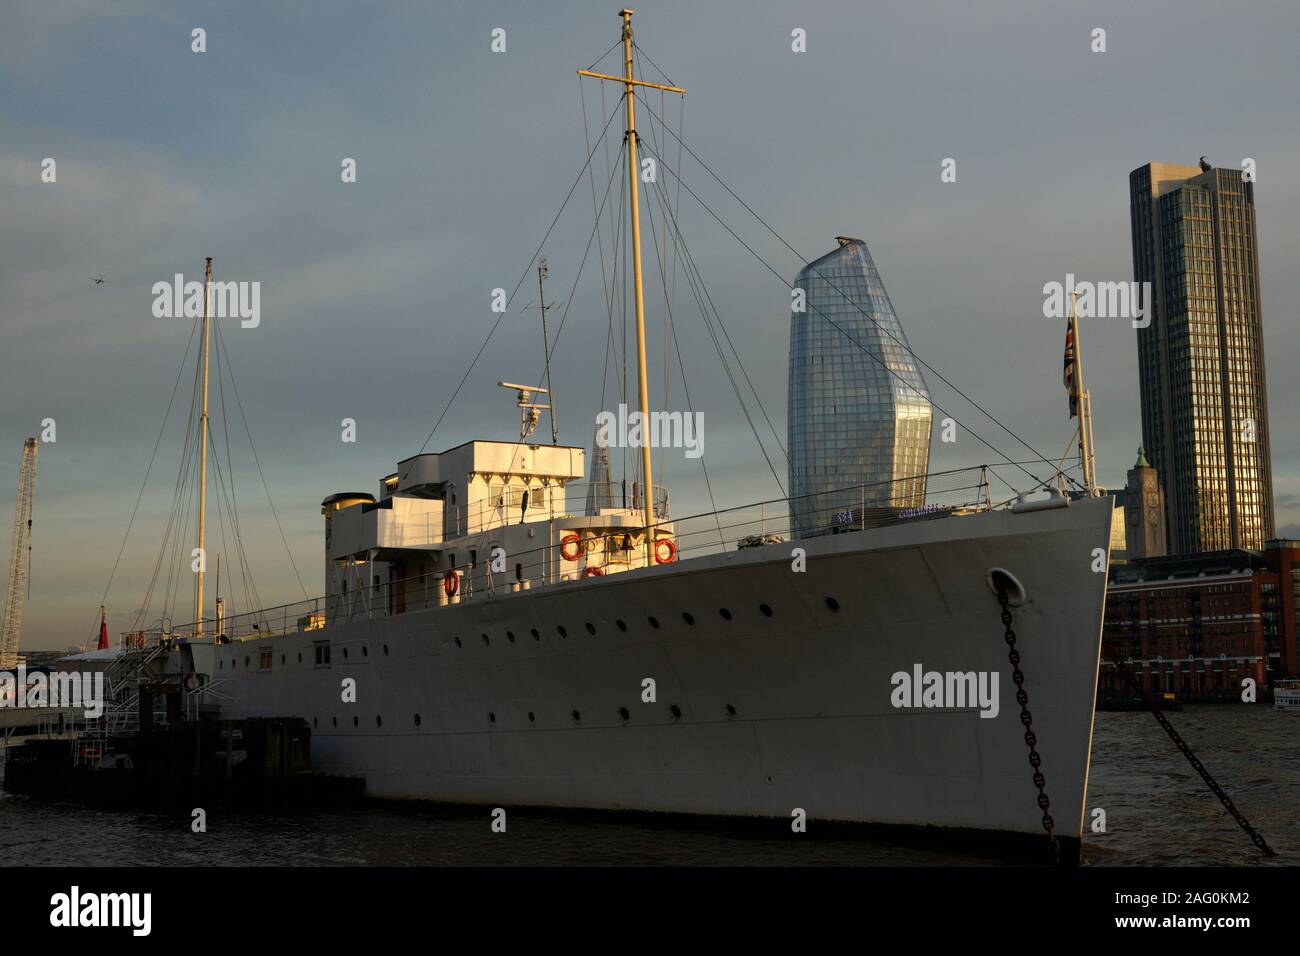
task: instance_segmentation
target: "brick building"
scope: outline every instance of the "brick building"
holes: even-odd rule
[[[1262,551],[1232,550],[1138,560],[1111,568],[1103,633],[1104,645],[1098,692],[1102,695],[1125,695],[1123,677],[1108,659],[1111,646],[1150,692],[1172,692],[1185,699],[1210,699],[1240,694],[1242,678],[1252,677],[1261,688],[1281,677],[1297,677],[1297,603],[1300,598],[1300,540],[1270,540]]]

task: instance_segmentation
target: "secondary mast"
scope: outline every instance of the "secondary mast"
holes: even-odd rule
[[[197,534],[198,564],[196,574],[195,609],[195,638],[203,638],[203,602],[204,572],[206,553],[204,549],[205,535],[206,477],[208,422],[209,321],[209,314],[212,268],[212,257],[206,257],[204,296],[204,308],[202,324],[202,397],[200,427],[200,466]]]
[[[684,94],[686,89],[636,80],[633,74],[633,41],[630,21],[634,11],[628,7],[621,10],[625,73],[620,77],[580,70],[580,75],[624,84],[627,123],[628,173],[635,301],[636,335],[639,387],[639,407],[642,423],[642,487],[646,558],[647,566],[652,566],[654,559],[654,538],[653,490],[649,436],[650,420],[648,390],[639,211],[637,148],[637,136],[635,124],[635,91],[637,86]]]

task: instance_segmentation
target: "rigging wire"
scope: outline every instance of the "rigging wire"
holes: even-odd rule
[[[509,306],[528,277],[533,265],[580,182],[595,152],[594,148],[589,152],[582,169],[579,172],[560,207],[506,302],[504,310],[497,316],[478,350],[429,433],[417,454],[423,453],[450,409],[502,321],[509,311]],[[617,112],[616,108],[611,113],[601,132],[602,139]]]
[[[233,364],[226,362],[226,373],[230,379],[236,402],[258,473],[275,523],[301,591],[307,600],[308,595],[290,548],[271,496],[269,489],[251,433],[247,418],[234,374]],[[224,340],[222,346],[224,351]],[[220,335],[218,330],[218,340]]]
[[[105,606],[122,557],[141,504],[174,403],[187,362],[189,350],[192,346],[197,333],[197,323],[192,327],[190,339],[182,356],[178,372],[143,480],[125,532],[101,599],[100,605]],[[93,640],[95,627],[98,623],[98,614],[97,619],[90,631]]]
[[[830,279],[818,272],[818,276],[825,281],[847,301],[875,323],[880,330],[908,352],[918,363],[928,370],[991,421],[1043,461],[1047,461],[1046,457],[944,376],[918,356],[907,343],[898,341],[891,333],[879,326],[878,321],[853,301],[849,295],[833,283]],[[754,210],[742,199],[683,141],[679,139],[679,145],[698,162],[706,171],[716,181],[783,245],[801,261],[808,262],[805,258]],[[747,244],[732,232],[735,237],[757,258],[785,283],[785,279],[770,266]],[[972,429],[966,426],[969,431],[1002,457],[1010,459],[1002,452],[986,442]],[[861,348],[866,349],[836,324],[832,322],[839,331]],[[704,204],[688,185],[684,187],[699,201]],[[1041,485],[1041,480],[1031,473],[1025,472]],[[647,103],[647,108],[654,116],[654,111]],[[680,179],[678,184],[685,185]],[[710,209],[711,214],[718,218]],[[1078,485],[1071,477],[1072,482]],[[827,318],[823,312],[822,317]]]
[[[730,234],[743,246],[769,271],[788,288],[786,281],[781,274],[722,220],[720,216],[683,180],[681,184],[692,197]],[[814,308],[819,316],[848,340],[879,364],[888,372],[900,381],[910,391],[914,391],[913,386],[904,379],[879,356],[860,342],[848,331],[820,310]],[[958,420],[955,415],[947,411],[936,402],[931,399],[929,403],[936,409],[962,426],[979,441],[1000,457],[1010,463],[1011,457],[992,444],[972,428]],[[1031,451],[1038,455],[1040,461],[1048,461],[1039,452],[1004,426],[997,422],[1002,427],[1015,437]],[[1038,485],[1044,485],[1043,480],[1036,475],[1021,466],[1020,469]],[[921,364],[925,364],[908,348],[909,353]],[[990,419],[996,421],[990,414]],[[958,394],[963,394],[958,390]]]

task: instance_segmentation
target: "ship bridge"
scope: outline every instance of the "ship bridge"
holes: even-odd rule
[[[634,484],[629,497],[604,486],[596,496],[578,482],[586,473],[586,451],[581,447],[475,440],[438,453],[421,454],[398,462],[396,471],[379,479],[378,496],[348,491],[328,496],[321,504],[326,523],[326,605],[329,618],[364,613],[402,613],[408,609],[454,603],[497,587],[515,590],[645,566],[645,519]],[[665,488],[655,492],[655,538],[671,538]],[[570,496],[596,503],[585,508],[570,507]],[[670,542],[662,553],[676,552]]]

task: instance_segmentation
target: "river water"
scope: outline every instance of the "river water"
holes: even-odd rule
[[[192,835],[188,816],[103,811],[0,794],[0,852],[3,865],[265,865],[288,866],[371,865],[974,865],[1004,862],[996,858],[859,837],[816,838],[814,819],[806,836],[766,837],[703,823],[689,827],[516,811],[510,814],[506,834],[491,833],[486,811],[449,810],[426,805],[374,805],[350,812],[314,811],[288,815],[210,816],[207,834]],[[1105,832],[1085,833],[1084,858],[1087,865],[1258,865],[1262,857],[1148,712],[1098,713],[1087,806],[1105,811]],[[1245,815],[1277,851],[1276,865],[1300,863],[1300,717],[1259,705],[1194,705],[1168,716]],[[1034,793],[1026,763],[1026,802]]]

